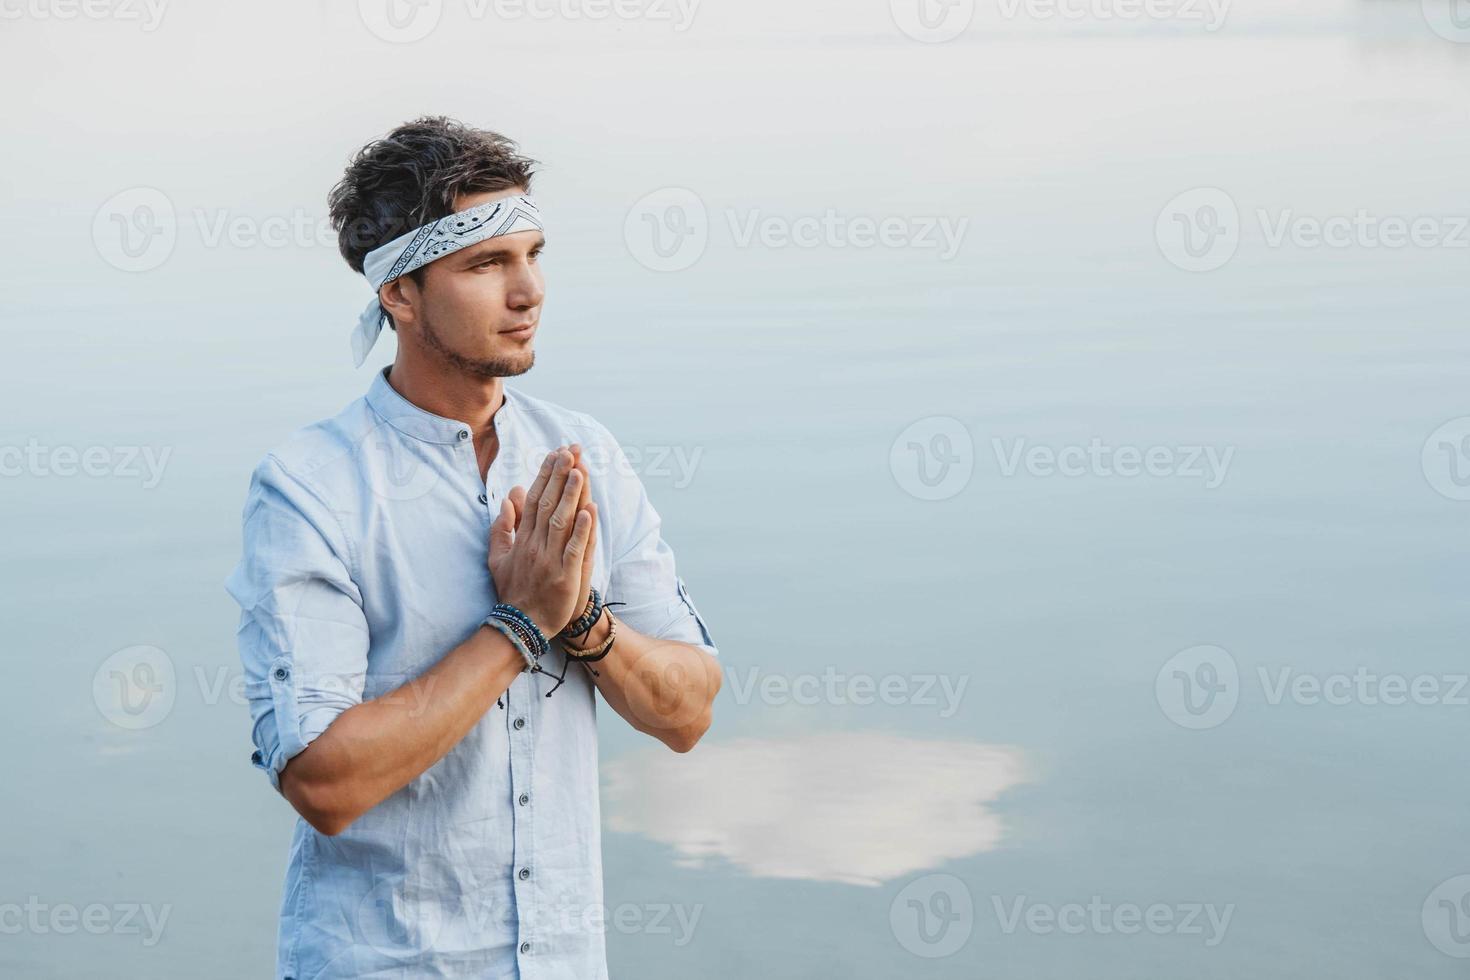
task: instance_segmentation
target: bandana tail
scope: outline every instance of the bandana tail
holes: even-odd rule
[[[351,336],[351,344],[355,367],[361,367],[380,335],[385,314],[376,296],[364,310]]]

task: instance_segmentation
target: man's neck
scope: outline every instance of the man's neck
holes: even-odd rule
[[[503,378],[476,378],[456,372],[450,373],[426,369],[427,366],[401,356],[395,360],[387,380],[396,391],[412,404],[436,415],[467,423],[473,432],[477,445],[494,435],[493,419],[504,400]]]

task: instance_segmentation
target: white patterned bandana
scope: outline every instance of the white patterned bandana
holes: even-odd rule
[[[351,341],[355,366],[361,366],[380,335],[386,316],[377,295],[382,286],[444,256],[494,237],[543,228],[539,209],[530,195],[518,195],[490,202],[453,214],[415,229],[368,253],[364,260],[364,275],[374,289],[374,297],[363,312],[352,334]]]

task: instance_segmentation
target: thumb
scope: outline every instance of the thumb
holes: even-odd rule
[[[515,521],[515,515],[513,506],[509,498],[503,498],[499,513],[492,525],[490,539],[490,554],[492,558],[505,555],[510,551],[514,541]]]

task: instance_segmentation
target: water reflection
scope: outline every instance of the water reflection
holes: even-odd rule
[[[695,754],[677,755],[661,748],[647,749],[605,765],[604,808],[610,830],[642,835],[673,847],[680,867],[701,867],[720,857],[739,871],[757,877],[830,881],[870,886],[997,847],[1005,834],[1004,822],[990,807],[1006,791],[1026,779],[1021,752],[1011,747],[965,741],[933,740],[882,733],[815,734],[703,744]]]

